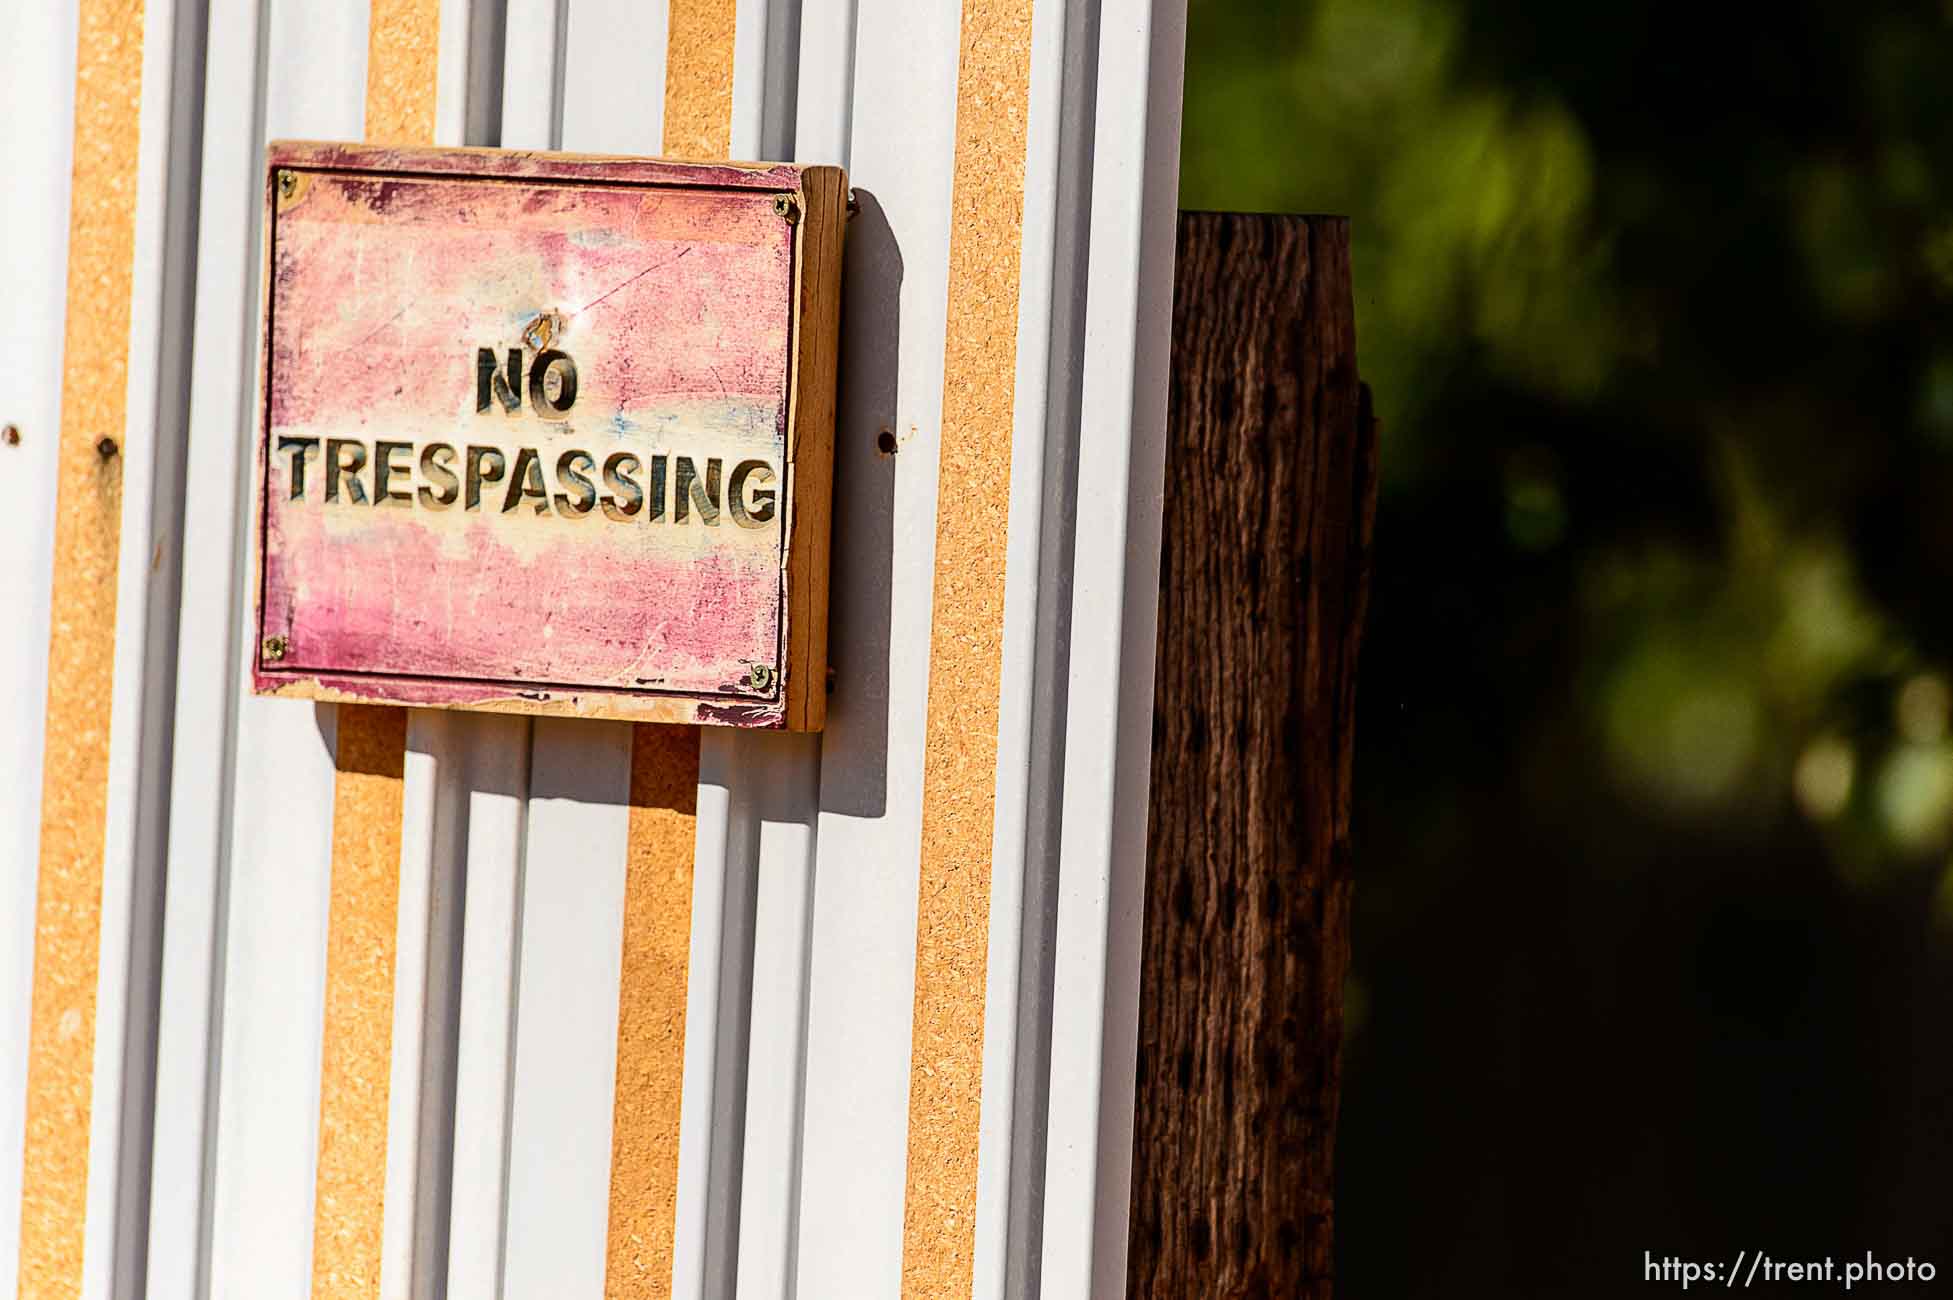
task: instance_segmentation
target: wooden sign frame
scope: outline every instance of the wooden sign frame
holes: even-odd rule
[[[260,694],[311,699],[810,731],[825,721],[828,569],[841,254],[848,204],[846,177],[839,168],[777,164],[694,164],[660,160],[481,149],[424,149],[280,141],[268,145],[264,178],[263,292],[260,405],[255,458],[253,688]],[[776,663],[754,662],[737,681],[670,689],[647,677],[566,683],[469,672],[406,672],[321,662],[296,653],[280,624],[290,626],[295,595],[280,590],[282,621],[269,607],[272,552],[283,543],[272,527],[285,500],[273,498],[281,473],[296,501],[311,446],[298,449],[292,466],[275,463],[274,316],[280,292],[277,258],[279,215],[323,177],[329,185],[462,182],[675,195],[714,195],[736,207],[749,195],[790,225],[792,254],[781,470],[778,476],[779,593]],[[340,454],[329,445],[332,484],[338,484]],[[540,403],[544,375],[528,376]],[[512,387],[494,374],[495,393]],[[658,502],[665,500],[661,455]]]

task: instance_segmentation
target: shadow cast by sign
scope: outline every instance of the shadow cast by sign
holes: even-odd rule
[[[833,686],[822,747],[821,810],[857,817],[881,818],[886,804],[895,474],[903,440],[897,408],[903,258],[885,214],[872,193],[856,188],[857,213],[850,219],[844,270],[834,476],[829,626]]]

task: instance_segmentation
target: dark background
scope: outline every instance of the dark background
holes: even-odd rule
[[[1340,1294],[1351,1297],[1644,1296],[1643,1251],[1728,1260],[1737,1253],[1930,1258],[1953,1289],[1953,751],[1948,728],[1953,591],[1953,6],[1804,0],[1764,7],[1633,0],[1192,0],[1182,206],[1348,214],[1353,220],[1359,356],[1383,423],[1379,552],[1358,707],[1355,918],[1338,1188]]]

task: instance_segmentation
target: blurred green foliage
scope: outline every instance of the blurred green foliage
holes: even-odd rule
[[[1620,0],[1192,0],[1183,161],[1183,207],[1345,213],[1353,220],[1359,357],[1385,427],[1378,569],[1359,703],[1356,951],[1339,1219],[1350,1295],[1452,1295],[1460,1275],[1499,1282],[1501,1295],[1639,1294],[1639,1253],[1792,1241],[1927,1253],[1953,1244],[1926,1190],[1953,1154],[1953,1048],[1942,1044],[1953,1008],[1953,738],[1948,729],[1953,569],[1953,5],[1803,0],[1766,8]]]
[[[1903,607],[1885,608],[1861,570],[1914,540],[1891,532],[1927,522],[1886,515],[1923,459],[1942,477],[1953,442],[1953,350],[1934,334],[1953,292],[1953,185],[1941,179],[1953,141],[1946,14],[1939,9],[1815,6],[1761,20],[1670,5],[1553,6],[1518,0],[1195,0],[1185,132],[1183,206],[1344,212],[1355,219],[1361,359],[1386,416],[1386,517],[1440,495],[1512,565],[1561,569],[1586,648],[1578,697],[1618,776],[1679,811],[1793,789],[1794,752],[1849,731],[1854,774],[1914,760],[1861,688],[1935,671],[1949,635],[1913,585],[1922,555],[1893,565]],[[1898,798],[1865,805],[1875,850],[1943,849],[1946,820]]]

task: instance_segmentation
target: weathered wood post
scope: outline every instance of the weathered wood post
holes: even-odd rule
[[[1133,1297],[1239,1296],[1330,1297],[1333,1283],[1333,1162],[1350,895],[1349,813],[1356,662],[1367,594],[1375,500],[1376,435],[1355,363],[1348,221],[1338,218],[1183,212],[1179,224],[1161,580],[1128,1291]]]

